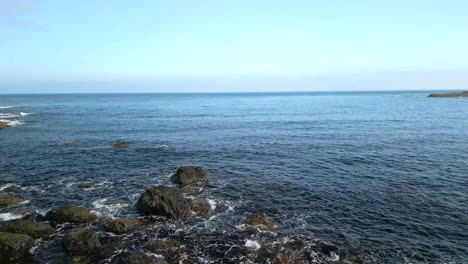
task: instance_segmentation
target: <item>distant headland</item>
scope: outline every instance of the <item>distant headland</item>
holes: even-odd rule
[[[437,94],[430,94],[429,97],[468,97],[468,91],[462,91],[464,92],[454,93]]]

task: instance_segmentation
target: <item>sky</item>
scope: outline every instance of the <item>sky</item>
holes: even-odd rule
[[[84,0],[74,1],[52,0],[0,0],[0,93],[81,92],[228,92],[361,90],[428,89],[468,89],[468,0],[329,0],[325,1],[303,0],[141,0],[137,1],[119,0]]]

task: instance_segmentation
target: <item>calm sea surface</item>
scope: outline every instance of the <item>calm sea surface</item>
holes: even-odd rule
[[[193,219],[172,233],[187,237],[210,233],[222,234],[219,239],[206,241],[198,249],[195,245],[191,253],[201,262],[216,261],[233,262],[250,261],[235,254],[219,255],[221,241],[227,245],[242,248],[246,240],[257,241],[261,246],[291,239],[301,239],[312,251],[317,241],[329,241],[340,246],[340,261],[363,263],[468,263],[468,98],[427,98],[428,92],[284,93],[240,94],[164,94],[0,95],[0,118],[16,126],[0,131],[0,186],[6,187],[14,184],[23,188],[22,196],[30,201],[19,208],[44,213],[52,207],[68,204],[88,206],[106,217],[128,217],[137,215],[134,205],[140,194],[150,186],[158,184],[171,185],[169,177],[180,165],[202,165],[214,176],[202,195],[216,203],[215,216],[207,220]],[[262,210],[282,224],[274,233],[247,233],[237,226],[247,214]],[[38,247],[38,260],[51,261],[47,249]],[[129,149],[112,149],[111,144],[117,141],[129,141]],[[0,211],[0,220],[11,220],[10,208]],[[79,182],[95,181],[95,187],[88,189],[79,188]],[[78,144],[64,144],[66,139],[79,139]],[[110,200],[122,201],[117,206],[106,204]],[[138,247],[138,238],[132,244]]]

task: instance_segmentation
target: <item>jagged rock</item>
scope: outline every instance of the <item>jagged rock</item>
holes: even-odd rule
[[[49,235],[53,233],[54,229],[47,223],[38,223],[30,221],[15,221],[2,226],[0,230],[6,232],[21,234],[29,235],[33,238],[41,238]]]
[[[67,222],[72,223],[88,223],[93,222],[97,220],[97,216],[92,213],[90,209],[82,207],[70,206],[63,206],[65,207],[56,208],[51,210],[46,214],[46,218],[50,221],[61,223]]]
[[[207,199],[197,198],[196,199],[190,200],[191,207],[193,212],[204,217],[208,217],[211,214],[212,210],[211,205]]]
[[[124,251],[113,258],[111,262],[113,264],[167,264],[167,262],[166,261],[162,259],[149,256],[141,252],[133,251]]]
[[[7,128],[11,126],[6,122],[0,122],[0,129],[5,128]]]
[[[21,192],[22,190],[19,186],[14,185],[10,186],[2,190],[8,193],[12,193],[17,194]]]
[[[183,185],[188,185],[196,183],[207,183],[209,180],[209,175],[202,167],[196,166],[183,166],[185,167],[180,167],[176,172],[171,178],[171,180],[175,183]]]
[[[15,205],[21,203],[23,200],[19,198],[5,194],[0,194],[0,208],[3,208]]]
[[[0,263],[21,263],[20,260],[24,259],[29,257],[29,252],[30,248],[32,248],[34,244],[34,240],[30,236],[22,234],[17,234],[5,232],[0,232]]]
[[[65,235],[64,242],[64,246],[67,251],[76,254],[95,252],[100,248],[101,244],[98,235],[95,231],[83,229],[76,229],[69,232]]]
[[[283,249],[285,250],[280,251],[275,257],[272,262],[274,264],[302,264],[306,262],[303,253],[299,251],[295,250],[287,249]]]
[[[429,97],[468,97],[468,91],[462,91],[464,92],[454,93],[437,94],[430,94]]]
[[[242,223],[248,225],[253,226],[260,229],[273,229],[277,227],[278,226],[276,222],[270,218],[264,213],[256,213],[247,217]]]
[[[185,199],[180,191],[175,188],[164,186],[156,186],[150,188],[142,194],[137,203],[137,208],[140,213],[147,215],[155,215],[164,216],[172,219],[179,220],[185,220],[190,217],[191,213],[191,208],[189,202]]]
[[[114,219],[105,224],[105,229],[106,231],[115,233],[116,234],[122,234],[134,231],[142,225],[141,221],[137,219]]]
[[[119,142],[112,144],[113,148],[128,148],[128,144],[129,145],[127,142],[123,141],[124,142]]]

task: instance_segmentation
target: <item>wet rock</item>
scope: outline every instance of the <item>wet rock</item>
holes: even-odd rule
[[[332,259],[336,259],[338,257],[337,252],[339,251],[339,247],[336,245],[330,242],[324,242],[320,244],[320,249],[322,253]]]
[[[180,189],[181,192],[187,194],[197,194],[201,193],[201,188],[200,188],[196,186],[186,185],[188,186],[182,186]]]
[[[5,232],[0,232],[0,263],[21,263],[20,260],[24,259],[29,257],[29,251],[34,245],[34,240],[30,236],[22,234],[17,234]]]
[[[180,167],[176,172],[171,178],[171,180],[175,183],[183,185],[188,185],[196,183],[207,183],[209,180],[209,175],[202,167],[194,166],[183,166],[185,167]]]
[[[154,240],[149,243],[146,248],[150,251],[155,253],[158,254],[166,256],[172,256],[174,255],[183,253],[185,250],[185,246],[180,242],[176,240],[170,239],[157,239],[159,240]]]
[[[14,185],[10,186],[2,190],[8,193],[10,193],[17,194],[21,192],[22,190],[19,186]]]
[[[33,238],[41,238],[49,235],[53,233],[54,229],[47,223],[38,223],[30,221],[16,221],[7,224],[1,227],[0,230],[4,232],[8,232],[12,233],[23,234],[31,236]]]
[[[117,234],[121,234],[128,233],[134,231],[139,228],[142,224],[140,220],[136,219],[115,219],[106,223],[105,228],[106,231],[111,232]]]
[[[166,261],[162,259],[149,256],[141,252],[133,251],[124,251],[113,258],[111,262],[113,264],[167,264],[167,262]]]
[[[453,93],[437,94],[430,94],[429,97],[468,97],[468,91],[463,91],[465,92]]]
[[[97,220],[97,216],[92,213],[90,209],[82,207],[70,206],[66,206],[62,207],[53,209],[46,214],[46,218],[50,221],[61,223],[69,222],[70,223],[88,223],[93,222]]]
[[[90,181],[84,181],[86,182],[82,182],[77,186],[80,188],[81,188],[85,189],[94,187],[95,183]]]
[[[94,253],[100,248],[101,244],[97,233],[91,230],[81,229],[76,229],[69,232],[65,235],[64,241],[64,246],[67,251],[74,254],[89,253]]]
[[[204,217],[208,217],[211,214],[212,210],[211,205],[207,199],[198,198],[196,199],[190,200],[190,204],[193,212],[194,212],[199,215]]]
[[[0,122],[0,129],[6,128],[10,127],[7,122]]]
[[[272,258],[272,254],[270,250],[267,248],[263,246],[258,249],[256,258],[256,262],[267,262],[268,259]]]
[[[272,262],[274,264],[302,264],[306,262],[303,253],[299,251],[289,249],[285,249],[281,251],[274,257],[274,258]]]
[[[165,186],[156,186],[150,188],[142,194],[137,203],[137,208],[140,213],[147,215],[156,215],[168,217],[168,218],[178,220],[185,220],[190,217],[191,213],[191,208],[189,202],[185,199],[180,191],[174,188]]]
[[[21,203],[23,200],[19,198],[12,196],[11,196],[7,194],[0,194],[0,208],[3,208],[15,205]]]
[[[128,148],[128,143],[124,141],[123,142],[119,142],[112,144],[112,147],[115,148]]]
[[[76,139],[67,139],[63,142],[65,142],[65,144],[76,144],[80,142],[80,140]]]
[[[253,226],[257,228],[266,230],[267,229],[273,229],[277,227],[277,223],[266,215],[265,213],[256,213],[247,217],[242,223],[248,225]]]

